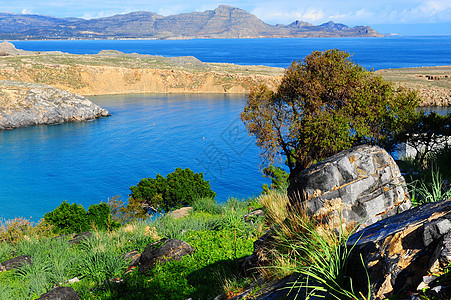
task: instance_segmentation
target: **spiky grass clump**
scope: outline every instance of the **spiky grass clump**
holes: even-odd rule
[[[339,299],[359,299],[366,298],[353,290],[352,279],[346,276],[347,266],[353,247],[346,247],[348,239],[354,230],[346,231],[344,225],[334,226],[335,222],[329,220],[316,218],[306,213],[305,207],[291,207],[287,195],[283,193],[273,192],[260,197],[261,204],[266,208],[267,218],[273,225],[272,247],[266,253],[271,265],[260,269],[264,276],[280,279],[294,273],[299,275],[289,289],[289,293],[293,294],[295,298],[309,299],[313,297]]]

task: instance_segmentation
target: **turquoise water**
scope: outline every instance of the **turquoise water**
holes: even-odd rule
[[[50,126],[37,126],[7,131],[0,131],[0,150],[1,170],[0,195],[1,215],[5,218],[21,216],[37,219],[60,204],[64,200],[81,204],[86,208],[91,205],[120,194],[126,201],[130,186],[135,185],[144,177],[154,177],[158,173],[165,175],[178,167],[189,168],[196,172],[203,172],[217,194],[217,201],[225,201],[229,196],[243,198],[259,193],[265,180],[259,169],[258,150],[253,139],[249,137],[238,117],[244,105],[244,96],[208,95],[155,95],[104,96],[92,97],[93,101],[108,109],[113,116],[89,122],[72,123]]]
[[[0,132],[0,217],[7,218],[22,216],[36,221],[65,200],[79,203],[86,207],[120,194],[126,201],[130,186],[137,184],[142,177],[154,177],[158,173],[165,175],[178,167],[188,167],[197,172],[203,172],[217,194],[217,200],[224,201],[229,197],[243,198],[258,194],[263,183],[267,183],[268,179],[263,178],[259,168],[260,161],[258,149],[253,138],[248,136],[238,117],[245,104],[245,95],[175,95],[148,94],[89,97],[92,101],[108,109],[113,116],[89,122],[32,127]],[[365,67],[374,69],[434,65],[451,65],[451,37],[401,37],[397,38],[345,39],[290,39],[232,40],[146,41],[33,41],[13,42],[18,48],[40,51],[58,50],[74,53],[96,53],[103,49],[114,49],[126,52],[169,56],[192,55],[204,61],[246,64],[256,64],[285,67],[294,59],[301,58],[316,49],[341,48],[355,53],[354,60]]]

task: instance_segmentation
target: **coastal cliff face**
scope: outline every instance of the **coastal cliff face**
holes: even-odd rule
[[[14,81],[0,81],[0,129],[9,129],[34,125],[45,124],[52,124],[75,121],[83,121],[92,119],[103,116],[108,116],[108,111],[96,105],[84,97],[62,90],[51,87],[43,84],[29,83]]]
[[[167,57],[133,54],[126,54],[116,51],[103,51],[95,55],[76,55],[50,52],[46,53],[34,53],[16,54],[14,46],[10,44],[3,47],[3,52],[12,54],[0,57],[0,80],[18,80],[28,82],[43,83],[78,94],[87,95],[94,95],[140,93],[248,93],[252,87],[262,84],[266,84],[271,88],[275,89],[283,74],[283,69],[260,66],[242,66],[230,64],[210,63],[204,63],[193,57]]]

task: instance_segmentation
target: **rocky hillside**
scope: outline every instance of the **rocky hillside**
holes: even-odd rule
[[[269,25],[243,9],[222,5],[214,10],[209,10],[202,12],[194,12],[168,16],[164,16],[151,12],[136,12],[108,17],[88,20],[76,18],[57,18],[38,15],[31,15],[0,13],[0,39],[63,39],[74,38],[78,39],[135,38],[172,39],[201,38],[253,38],[302,37],[370,37],[382,36],[369,26],[357,26],[351,28],[345,25],[330,22],[317,26],[301,21],[297,21],[288,25]]]
[[[75,121],[82,121],[92,119],[103,116],[108,116],[108,111],[94,104],[84,97],[48,86],[43,84],[27,83],[16,81],[0,81],[0,129],[9,129],[34,125],[45,124],[51,124]]]
[[[252,87],[264,83],[273,88],[277,85],[283,73],[283,69],[260,66],[242,66],[230,64],[210,63],[204,63],[193,57],[168,57],[133,54],[126,54],[116,51],[103,51],[95,55],[75,55],[56,52],[27,52],[23,53],[18,50],[10,43],[3,42],[0,46],[0,52],[5,53],[0,58],[0,80],[16,80],[30,82],[43,83],[78,94],[87,95],[141,93],[248,93]]]

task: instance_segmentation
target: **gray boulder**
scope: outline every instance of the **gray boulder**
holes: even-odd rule
[[[36,300],[79,300],[79,297],[73,288],[69,287],[63,287],[59,286],[40,296],[41,297]]]
[[[365,290],[367,286],[367,280],[360,257],[361,253],[370,280],[372,299],[385,299],[401,292],[409,291],[414,292],[430,285],[434,279],[427,275],[436,273],[451,262],[451,199],[444,201],[426,204],[385,219],[365,228],[351,236],[348,242],[349,247],[355,244],[353,257],[350,263],[349,275],[354,279],[354,283],[358,289]]]
[[[185,242],[177,239],[162,239],[162,240],[149,244],[140,257],[138,263],[140,272],[145,273],[151,268],[158,262],[163,263],[172,260],[181,260],[183,256],[192,254],[195,250],[192,246]]]
[[[87,98],[42,84],[21,82],[17,81],[0,81],[0,129],[10,129],[35,125],[43,125],[77,121],[85,121],[109,115],[108,111],[91,102]]]
[[[309,213],[323,219],[329,219],[334,222],[333,227],[343,224],[352,227],[361,222],[361,228],[372,224],[380,220],[406,210],[412,207],[406,188],[405,182],[393,158],[382,148],[375,146],[361,145],[341,152],[299,173],[291,180],[288,190],[290,203],[293,207],[304,206]]]

